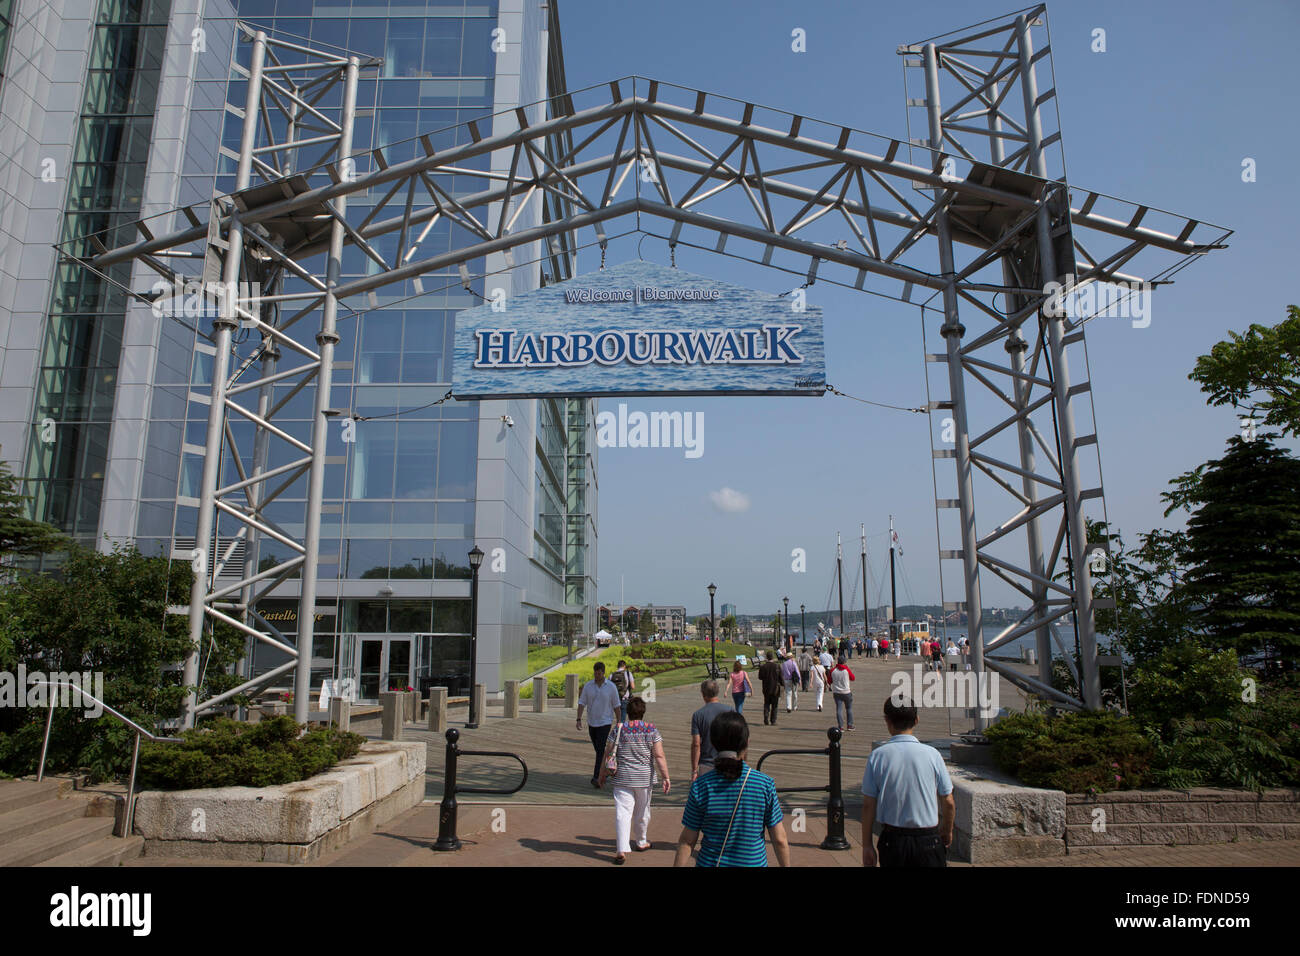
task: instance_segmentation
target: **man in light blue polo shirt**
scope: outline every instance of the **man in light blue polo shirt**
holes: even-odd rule
[[[955,815],[953,786],[942,757],[936,749],[920,742],[911,732],[918,722],[917,708],[905,697],[896,702],[892,696],[885,701],[884,717],[891,736],[888,742],[870,751],[861,789],[864,796],[862,815],[863,865],[889,867],[946,867],[946,847],[951,845]],[[882,828],[878,845],[873,847],[872,831],[877,818]]]

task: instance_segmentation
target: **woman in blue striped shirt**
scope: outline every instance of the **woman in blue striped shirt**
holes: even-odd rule
[[[772,778],[745,765],[749,734],[747,723],[741,714],[723,713],[715,717],[710,732],[711,741],[717,752],[714,770],[699,777],[692,783],[683,817],[683,829],[678,842],[674,866],[686,866],[697,842],[703,837],[695,864],[701,867],[732,866],[767,866],[764,832],[770,837],[779,866],[789,866],[789,849],[783,821],[783,814]]]

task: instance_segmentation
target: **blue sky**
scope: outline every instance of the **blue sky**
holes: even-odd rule
[[[1071,183],[1233,228],[1231,248],[1196,262],[1156,294],[1151,327],[1133,330],[1127,321],[1092,322],[1088,340],[1109,516],[1127,535],[1178,521],[1163,518],[1158,496],[1170,478],[1222,452],[1238,425],[1231,409],[1208,409],[1188,374],[1196,359],[1231,329],[1281,321],[1287,304],[1300,301],[1295,277],[1297,200],[1294,47],[1300,36],[1300,6],[1290,2],[1091,2],[1052,2],[1048,8],[1065,151]],[[938,583],[928,427],[924,416],[876,409],[827,395],[823,398],[628,399],[630,408],[704,411],[706,454],[689,461],[679,449],[601,449],[599,472],[599,597],[618,602],[621,575],[627,602],[684,603],[692,613],[707,608],[707,583],[744,612],[774,612],[783,596],[825,610],[837,530],[846,536],[846,561],[857,562],[859,522],[866,521],[877,593],[890,512],[904,541],[907,588],[918,601],[938,600]],[[898,46],[1013,11],[1012,3],[889,3],[564,0],[560,8],[569,86],[578,89],[633,72],[903,139],[907,136]],[[926,401],[916,308],[823,286],[829,382],[857,396],[906,406]],[[724,259],[688,254],[677,258],[682,268],[774,292],[788,288],[789,281]],[[727,487],[749,499],[747,511],[718,510],[711,496]],[[1015,603],[1011,594],[984,581],[985,604]],[[789,52],[794,28],[806,30],[807,54]],[[791,549],[808,551],[807,572],[791,572]],[[1106,29],[1107,52],[1091,53],[1092,30]],[[1241,161],[1256,159],[1257,182],[1242,183]],[[664,244],[649,240],[642,254],[665,261]],[[959,581],[947,580],[947,598],[959,599]],[[588,255],[579,271],[597,267]]]

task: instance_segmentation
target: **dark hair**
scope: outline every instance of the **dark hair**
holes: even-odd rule
[[[892,696],[885,699],[883,712],[886,720],[891,727],[906,730],[914,728],[918,721],[918,712],[914,703],[907,697],[901,697],[897,703]]]
[[[733,667],[733,672],[738,672],[743,669],[740,660],[735,660]]]
[[[593,672],[605,672],[605,666],[603,662],[596,662],[593,668]]]
[[[646,703],[641,697],[631,697],[626,704],[627,716],[632,720],[640,720],[644,715],[646,711]]]
[[[844,653],[839,654],[837,663],[841,665],[845,665],[847,663],[847,659]]]
[[[617,664],[617,666],[621,668],[627,666],[625,660],[620,659]]]
[[[770,661],[774,660],[774,652],[769,649],[766,653],[766,660]]]
[[[734,751],[737,757],[715,758],[714,771],[728,780],[736,780],[740,776],[742,765],[741,755],[748,749],[749,735],[747,723],[742,715],[734,712],[728,712],[717,715],[712,722],[710,730],[710,740],[715,752]]]

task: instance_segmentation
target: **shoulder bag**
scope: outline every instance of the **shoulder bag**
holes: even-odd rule
[[[622,729],[624,725],[621,722],[617,727],[611,749],[605,759],[605,768],[610,776],[616,775],[618,769],[617,762],[617,751]]]

